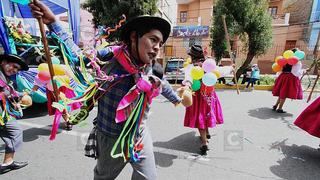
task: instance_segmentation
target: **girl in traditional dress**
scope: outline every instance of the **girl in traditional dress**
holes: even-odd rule
[[[216,124],[222,124],[224,120],[223,119],[222,109],[220,103],[219,99],[216,93],[212,87],[208,88],[208,87],[203,86],[199,90],[195,91],[192,97],[192,105],[186,108],[185,116],[184,121],[184,127],[196,128],[199,130],[201,142],[200,151],[201,151],[201,155],[205,155],[208,150],[208,141],[211,137],[209,133],[208,128],[215,127]],[[197,65],[201,66],[203,61],[205,60],[203,53],[202,47],[198,45],[193,45],[190,50],[189,55],[191,56],[193,65],[197,66]],[[191,87],[192,81],[186,73],[186,78],[184,83],[187,87]]]
[[[292,65],[288,64],[287,64],[282,68],[282,72],[276,80],[275,83],[274,87],[272,91],[273,96],[278,96],[276,103],[272,108],[275,111],[279,113],[287,113],[283,110],[283,106],[285,102],[286,98],[295,99],[299,99],[299,100],[303,99],[303,95],[301,83],[298,77],[294,75],[291,71],[292,71]],[[291,51],[296,52],[296,48]]]

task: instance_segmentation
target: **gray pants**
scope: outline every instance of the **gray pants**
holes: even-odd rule
[[[110,155],[111,150],[117,139],[116,137],[112,137],[104,135],[103,133],[98,130],[97,133],[97,143],[98,157],[96,166],[94,170],[94,180],[112,180],[116,178],[120,173],[127,163],[128,162],[124,162],[122,157],[113,159]],[[153,146],[151,137],[146,128],[142,133],[142,142],[144,147],[141,153],[142,158],[140,162],[134,163],[130,163],[133,169],[132,180],[152,180],[156,179],[156,173],[155,160],[153,150]]]
[[[23,139],[23,133],[22,129],[15,119],[7,122],[4,127],[0,127],[0,136],[1,138],[4,142],[6,146],[5,147],[5,153],[13,153],[22,145]]]

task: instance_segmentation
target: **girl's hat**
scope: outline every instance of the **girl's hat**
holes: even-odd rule
[[[170,23],[166,20],[160,17],[145,15],[141,16],[138,16],[129,20],[126,24],[121,27],[120,36],[120,40],[127,42],[129,41],[130,33],[133,31],[139,31],[145,29],[156,29],[160,31],[162,33],[163,37],[163,44],[167,40],[171,31],[171,27]]]
[[[25,63],[25,59],[19,56],[12,54],[3,54],[1,55],[0,56],[0,61],[6,60],[7,62],[11,62],[19,64],[21,67],[21,69],[19,70],[27,71],[29,68],[27,64]]]
[[[201,46],[199,45],[192,45],[188,53],[188,55],[189,55],[195,58],[199,59],[204,58],[203,50]]]

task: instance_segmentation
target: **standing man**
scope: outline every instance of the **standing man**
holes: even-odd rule
[[[1,174],[27,166],[29,164],[26,162],[20,162],[14,161],[14,156],[17,149],[21,146],[23,141],[22,128],[18,124],[14,117],[9,112],[9,116],[2,116],[2,121],[4,124],[0,125],[0,138],[4,141],[5,145],[5,151],[4,158],[3,162],[0,167],[0,174]],[[10,76],[17,74],[18,71],[21,70],[27,71],[29,69],[27,64],[24,61],[24,59],[16,55],[10,54],[6,54],[4,55],[0,55],[0,88],[1,100],[2,102],[7,101],[13,106],[13,110],[19,108],[19,104],[15,102],[15,98],[20,96],[13,88],[9,79]],[[1,114],[3,114],[4,108],[2,105],[0,109]]]
[[[141,123],[138,128],[134,141],[143,148],[139,153],[139,161],[125,160],[120,157],[116,157],[112,156],[112,149],[125,127],[125,122],[116,123],[116,114],[119,103],[126,95],[141,79],[142,76],[146,74],[145,69],[157,56],[162,46],[166,41],[169,36],[171,29],[171,25],[165,20],[159,17],[151,16],[139,16],[128,21],[121,29],[120,38],[123,43],[119,46],[111,46],[98,51],[98,59],[110,62],[102,68],[105,74],[118,77],[124,77],[119,79],[113,84],[107,81],[100,89],[104,89],[103,94],[98,101],[98,112],[96,120],[96,125],[89,137],[92,144],[86,146],[86,151],[90,153],[86,155],[97,158],[97,163],[94,172],[94,180],[100,180],[115,179],[121,172],[127,163],[130,163],[133,169],[132,179],[136,180],[149,179],[151,180],[156,179],[156,170],[152,139],[146,124],[150,104],[147,104],[144,112],[141,117]],[[40,2],[36,1],[36,3],[29,3],[35,18],[42,18],[44,23],[47,24],[49,29],[61,37],[73,52],[79,52],[77,48],[66,35],[67,35],[58,23],[50,9]],[[174,104],[180,103],[181,99],[170,89],[167,91],[163,90],[161,94],[166,93],[169,100]],[[112,86],[112,90],[104,90],[108,88]],[[110,53],[115,54],[110,57]]]

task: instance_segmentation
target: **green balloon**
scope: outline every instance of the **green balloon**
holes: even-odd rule
[[[192,86],[191,86],[193,91],[196,91],[200,89],[201,85],[201,81],[199,80],[193,80],[193,82]]]

